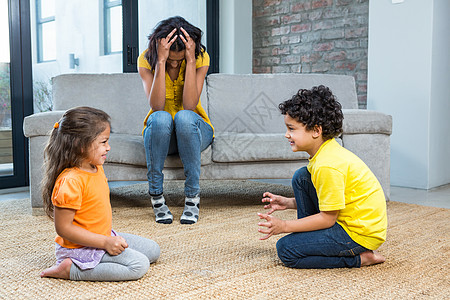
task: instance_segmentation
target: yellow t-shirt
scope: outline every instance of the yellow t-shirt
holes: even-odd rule
[[[73,222],[73,224],[91,232],[107,236],[111,236],[112,224],[112,212],[110,203],[108,183],[102,166],[98,164],[96,173],[92,173],[84,171],[78,168],[69,168],[64,170],[57,178],[52,194],[52,203],[57,207],[68,208],[76,210]],[[81,248],[82,246],[71,242],[57,235],[55,242],[66,248]]]
[[[166,98],[164,110],[170,113],[173,119],[177,111],[183,110],[183,104],[182,106],[183,96],[183,91],[185,75],[186,63],[184,59],[180,68],[179,74],[176,80],[172,81],[166,70],[165,76]],[[204,66],[209,66],[210,60],[208,53],[204,50],[203,54],[203,58],[200,54],[196,60],[196,67],[197,69]],[[214,129],[210,120],[202,106],[200,99],[194,111],[207,123]],[[142,67],[147,69],[152,70],[151,66],[145,57],[145,55],[148,49],[147,49],[142,52],[138,58],[138,67]],[[144,120],[144,130],[147,125],[147,121],[149,117],[153,112],[151,109]]]
[[[312,183],[316,189],[319,202],[319,211],[326,211],[339,210],[337,221],[355,242],[371,250],[377,249],[386,239],[387,223],[386,202],[382,188],[375,176],[363,161],[350,151],[339,145],[335,139],[330,139],[323,144],[315,155],[311,158],[307,167],[311,175]]]

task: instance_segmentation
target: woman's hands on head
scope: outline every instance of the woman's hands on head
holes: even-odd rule
[[[185,45],[186,50],[185,51],[185,58],[187,63],[190,62],[191,62],[195,63],[196,59],[195,54],[196,44],[193,39],[189,36],[188,32],[182,27],[179,29],[183,32],[184,36],[182,35],[180,35],[180,39],[182,40]]]
[[[182,40],[185,45],[185,56],[186,62],[194,62],[195,64],[196,59],[195,55],[196,45],[195,41],[193,40],[185,29],[181,27],[180,29],[184,35],[174,35],[177,29],[175,28],[165,37],[167,38],[162,38],[157,41],[157,45],[158,61],[161,63],[166,62],[169,56],[171,46],[175,42],[178,37]]]
[[[176,31],[175,27],[167,36],[166,38],[162,38],[157,41],[157,46],[158,62],[163,63],[165,63],[168,59],[171,46],[175,41],[177,39],[178,35],[173,36]]]

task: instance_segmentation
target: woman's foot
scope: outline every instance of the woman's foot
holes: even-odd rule
[[[173,220],[173,216],[168,207],[166,204],[163,194],[158,196],[151,196],[151,201],[155,216],[155,220],[157,223],[166,224],[171,224]]]
[[[49,277],[65,279],[70,279],[70,269],[72,264],[72,260],[70,258],[66,258],[58,265],[56,265],[45,270],[39,275],[42,277]]]
[[[367,251],[360,254],[361,262],[361,268],[362,266],[366,266],[383,263],[385,262],[385,258],[379,252],[375,251]]]
[[[185,200],[185,207],[182,215],[180,219],[180,223],[183,224],[189,224],[189,225],[197,223],[199,216],[199,206],[200,198],[198,195],[193,198],[186,197]]]

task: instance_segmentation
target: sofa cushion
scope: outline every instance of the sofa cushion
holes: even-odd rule
[[[142,85],[142,81],[138,73],[98,74],[84,74],[76,73],[72,74],[63,74],[52,78],[53,110],[66,110],[76,106],[91,106],[103,110],[111,116],[112,130],[117,133],[121,133],[139,135],[142,131],[144,124],[143,122],[150,108]],[[207,111],[206,91],[200,95],[203,108]]]
[[[246,162],[269,161],[294,160],[308,159],[309,155],[305,152],[292,152],[291,148],[286,138],[281,134],[260,134],[238,133],[217,133],[213,145],[213,153],[212,160],[215,162]]]
[[[149,110],[149,105],[138,73],[108,74],[78,74],[63,74],[52,78],[53,106],[54,110],[66,110],[76,106],[91,106],[103,110],[111,116],[112,130],[117,133],[140,134],[143,128],[143,121]]]
[[[134,135],[111,133],[110,140],[109,141],[111,148],[107,156],[107,163],[119,163],[146,167],[146,159],[144,145],[142,136]],[[169,155],[165,161],[164,167],[170,168],[183,167],[182,163],[178,155]],[[207,165],[211,163],[211,145],[201,153],[201,165]]]
[[[207,78],[207,93],[209,105],[208,113],[216,132],[276,133],[284,133],[285,129],[283,118],[278,108],[279,103],[289,99],[301,88],[309,88],[322,84],[328,86],[336,96],[344,108],[351,109],[357,109],[357,100],[353,76],[314,74],[251,74],[247,75],[229,74],[210,74]]]

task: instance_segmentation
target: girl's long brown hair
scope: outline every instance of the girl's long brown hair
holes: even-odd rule
[[[66,111],[58,123],[52,131],[48,142],[44,151],[44,165],[45,173],[42,182],[42,195],[45,213],[53,220],[54,208],[51,198],[54,186],[57,178],[62,171],[67,168],[76,167],[80,166],[82,161],[86,158],[91,145],[98,135],[106,129],[110,124],[110,119],[109,115],[102,111],[91,107],[77,107]]]

